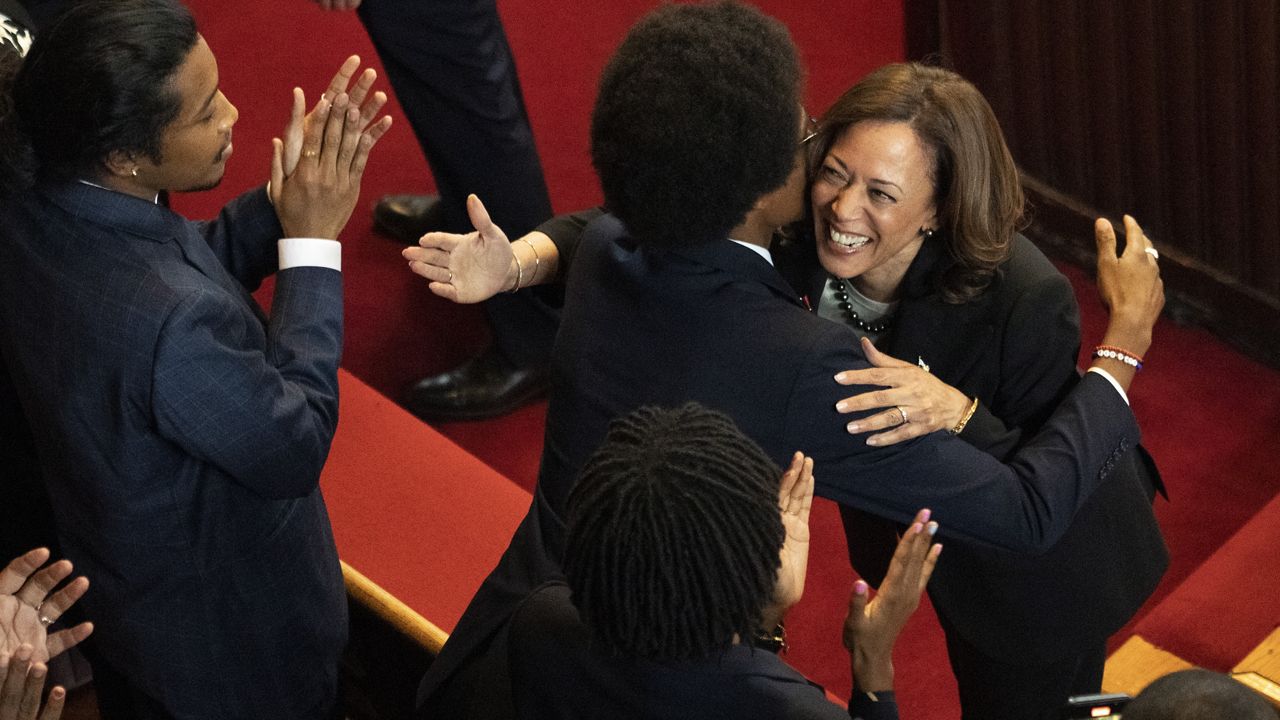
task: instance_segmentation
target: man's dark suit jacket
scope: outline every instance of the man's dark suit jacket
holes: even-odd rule
[[[30,425],[54,507],[61,548],[93,585],[81,603],[96,626],[94,639],[103,658],[138,693],[137,717],[230,718],[321,718],[336,697],[337,661],[346,639],[345,594],[329,522],[317,484],[337,420],[337,371],[342,339],[341,273],[301,266],[279,272],[269,322],[247,292],[276,268],[280,225],[261,188],[231,202],[214,222],[197,225],[151,202],[80,183],[48,185],[3,203],[0,251],[0,347]]]
[[[481,650],[527,593],[553,574],[563,549],[562,509],[582,464],[603,440],[610,420],[645,404],[676,406],[692,400],[726,413],[781,465],[797,449],[815,457],[818,494],[898,522],[908,522],[920,507],[930,507],[948,536],[979,540],[1019,552],[1040,552],[1056,543],[1080,507],[1140,436],[1131,410],[1105,378],[1089,375],[1066,397],[1041,433],[1027,441],[1006,465],[943,432],[893,446],[874,448],[847,434],[836,401],[863,388],[836,385],[836,372],[868,366],[850,329],[810,314],[776,270],[757,254],[728,240],[667,251],[635,246],[615,217],[603,216],[588,226],[571,268],[553,366],[553,384],[541,470],[531,509],[497,568],[484,583],[425,679],[419,697],[427,701],[449,676]]]
[[[700,660],[663,663],[615,657],[597,648],[570,599],[569,587],[556,580],[535,590],[514,613],[511,623],[509,653],[514,697],[519,720],[585,720],[604,717],[616,720],[663,720],[677,717],[686,720],[733,718],[740,720],[850,720],[898,720],[894,702],[873,703],[860,692],[848,712],[831,703],[822,691],[772,652],[738,644]]]
[[[1150,501],[1161,480],[1147,452],[1139,446],[1118,461],[1111,478],[1088,499],[1061,540],[1043,555],[1030,557],[962,539],[951,542],[928,587],[936,609],[949,626],[986,654],[1010,662],[1052,662],[1098,646],[1130,619],[1156,586],[1168,564],[1168,555]],[[938,378],[981,402],[961,438],[1002,459],[1043,423],[1079,380],[1076,362],[1079,346],[1078,310],[1071,285],[1030,241],[1019,235],[988,290],[964,304],[946,303],[938,290],[938,281],[951,264],[939,243],[925,243],[904,278],[892,329],[877,343],[885,353],[909,361],[923,359]],[[849,546],[854,565],[865,578],[877,585],[897,541],[891,528],[885,534],[883,521],[855,510]],[[810,298],[818,298],[829,275],[820,266],[811,236],[775,243],[774,258],[781,274]]]

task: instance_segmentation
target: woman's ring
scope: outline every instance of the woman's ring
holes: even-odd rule
[[[312,158],[317,157],[319,153],[313,150],[308,150],[303,153],[303,158]]]
[[[51,625],[55,621],[46,615],[40,615],[39,620],[42,626],[47,627]]]
[[[451,270],[448,271],[448,278],[446,282],[448,283],[452,283],[453,278],[453,274]]]
[[[1143,249],[1147,254],[1151,255],[1155,260],[1159,260],[1159,253],[1157,249],[1153,247],[1147,247]]]
[[[909,421],[907,413],[905,409],[900,406],[895,406],[901,416],[902,422],[899,424],[907,424]]]

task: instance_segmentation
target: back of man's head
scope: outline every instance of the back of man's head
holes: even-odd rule
[[[704,657],[738,638],[752,638],[760,632],[761,613],[773,597],[784,537],[778,502],[780,470],[726,415],[692,404],[671,411],[646,406],[612,422],[604,445],[590,458],[569,498],[567,546],[563,565],[574,603],[591,632],[606,652],[661,661]]]
[[[197,42],[196,24],[188,10],[175,0],[89,0],[76,4],[39,33],[13,86],[14,109],[41,173],[60,178],[94,177],[112,150],[159,159],[162,131],[179,113],[180,99],[169,81]]]
[[[801,74],[796,50],[784,26],[753,8],[729,2],[709,5],[668,5],[655,10],[633,27],[603,72],[592,119],[591,150],[607,206],[640,242],[667,246],[723,239],[762,195],[782,185],[793,167],[798,133]]]
[[[1127,705],[1123,713],[1124,720],[1277,720],[1277,714],[1261,696],[1230,677],[1201,669],[1190,669],[1169,674],[1152,683]]]

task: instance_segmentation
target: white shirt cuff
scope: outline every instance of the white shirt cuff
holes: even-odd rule
[[[1107,380],[1115,389],[1120,395],[1127,405],[1130,404],[1126,393],[1114,377],[1104,369],[1096,367],[1091,367],[1086,371],[1099,374]]]
[[[285,238],[278,241],[278,257],[279,271],[295,267],[325,267],[341,272],[341,243],[335,240],[312,238]]]

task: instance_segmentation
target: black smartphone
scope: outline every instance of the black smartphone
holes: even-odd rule
[[[1072,696],[1068,698],[1067,704],[1061,716],[1063,720],[1104,720],[1121,718],[1121,712],[1123,708],[1130,700],[1130,696],[1120,693],[1110,693],[1106,694],[1093,694]]]

